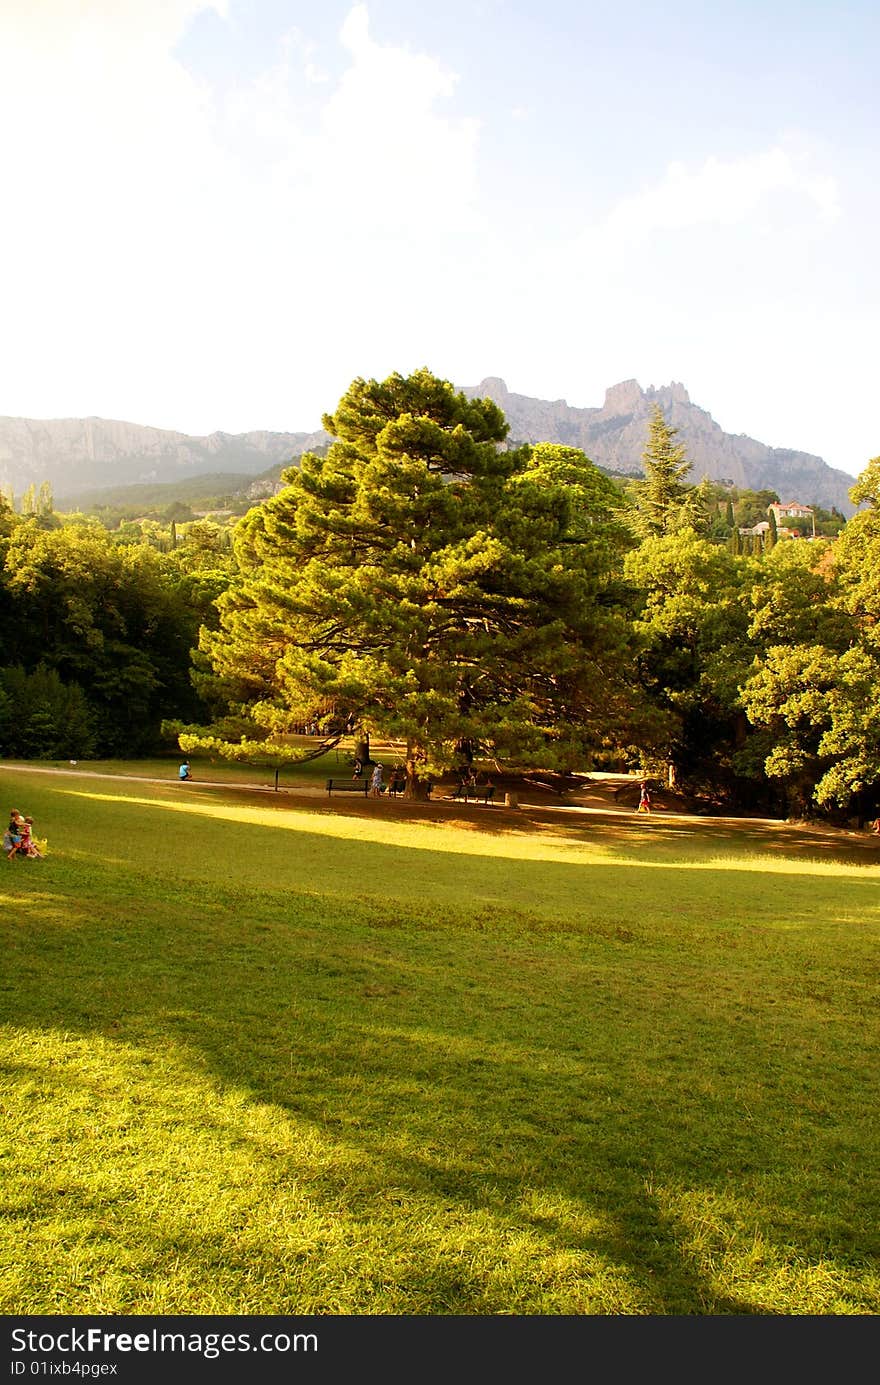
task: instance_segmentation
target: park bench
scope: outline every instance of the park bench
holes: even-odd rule
[[[330,778],[326,782],[326,789],[329,796],[334,792],[357,792],[366,797],[369,791],[369,780],[338,779]]]
[[[496,791],[495,785],[482,786],[478,785],[463,785],[459,784],[451,796],[453,800],[466,802],[482,803],[487,806],[493,804]]]

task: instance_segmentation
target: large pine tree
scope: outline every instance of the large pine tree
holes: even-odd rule
[[[558,457],[504,446],[509,426],[490,399],[471,399],[422,369],[408,377],[355,381],[324,424],[335,440],[324,457],[310,454],[284,474],[285,489],[249,513],[239,527],[235,546],[242,577],[220,600],[220,629],[202,632],[202,649],[223,692],[247,707],[256,722],[275,737],[305,719],[329,727],[350,725],[407,743],[408,793],[418,794],[427,775],[448,768],[461,741],[495,757],[523,763],[553,763],[554,745],[595,742],[625,723],[630,702],[627,656],[629,629],[621,608],[619,573],[622,526],[608,525],[608,510],[621,500],[582,453],[565,457],[566,467],[578,458],[584,485],[563,484],[555,470]]]

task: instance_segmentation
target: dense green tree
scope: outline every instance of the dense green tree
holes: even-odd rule
[[[17,521],[12,500],[4,493],[0,491],[0,544],[12,533],[16,525]],[[0,556],[2,556],[2,549],[0,549]]]
[[[749,746],[755,772],[759,769],[783,788],[792,817],[813,813],[817,805],[856,812],[859,817],[876,810],[880,795],[880,726],[876,693],[880,669],[880,506],[871,499],[880,470],[871,464],[852,490],[867,506],[846,524],[835,541],[780,542],[756,570],[748,592],[749,638],[758,650],[752,670],[742,685],[741,702],[757,734]],[[760,763],[753,759],[760,747]]]
[[[644,643],[640,663],[642,683],[656,706],[667,714],[667,738],[664,750],[672,783],[697,793],[743,797],[747,789],[742,776],[734,768],[734,756],[742,747],[747,728],[739,700],[739,683],[747,675],[755,650],[748,631],[749,613],[745,597],[754,564],[697,535],[691,528],[646,541],[625,559],[625,573],[642,594],[642,608],[634,627]]]
[[[191,507],[186,503],[176,499],[161,512],[160,518],[167,522],[180,523],[178,522],[192,521],[195,517]]]
[[[97,748],[103,753],[136,753],[154,744],[162,715],[173,710],[193,717],[201,707],[190,678],[191,650],[216,593],[216,585],[200,606],[185,587],[186,578],[167,567],[167,560],[145,545],[129,547],[115,543],[102,527],[68,526],[47,532],[33,519],[19,522],[5,545],[0,612],[0,645],[6,665],[18,665],[31,674],[41,665],[57,673],[65,685],[77,684],[83,690],[93,714]]]
[[[752,578],[746,597],[749,613],[749,635],[758,649],[778,644],[823,644],[830,648],[843,651],[855,636],[853,622],[841,608],[838,599],[840,590],[833,561],[831,545],[820,541],[814,542],[787,541],[777,544],[766,556],[766,560],[751,569]]]
[[[833,765],[833,756],[823,738],[832,726],[831,701],[838,675],[838,655],[822,644],[771,645],[762,655],[754,672],[742,688],[742,702],[751,724],[768,731],[767,752],[762,768],[769,777],[780,782],[787,796],[789,815],[795,819],[811,815],[816,797],[816,786]]]
[[[849,794],[863,792],[867,781],[853,737],[856,700],[865,691],[864,660],[858,657],[859,623],[847,605],[835,544],[820,541],[779,543],[755,572],[748,595],[750,640],[759,648],[752,671],[743,683],[741,701],[751,724],[759,730],[763,772],[784,790],[790,815],[800,817],[813,812],[817,803],[844,803]]]
[[[756,524],[769,518],[768,513],[769,504],[779,503],[779,496],[776,491],[769,489],[754,490],[750,489],[744,489],[737,492],[735,498],[735,512],[737,525],[743,528],[753,528]]]
[[[876,694],[880,683],[880,659],[863,647],[854,647],[837,656],[829,675],[832,679],[826,710],[827,725],[819,745],[819,752],[830,763],[816,784],[815,797],[818,803],[838,805],[843,808],[854,806],[861,818],[876,817],[880,808],[880,700]]]
[[[687,522],[679,527],[689,527],[702,537],[713,537],[713,531],[716,518],[716,506],[713,496],[713,485],[705,475],[697,485],[687,490],[682,507],[682,520]]]
[[[380,382],[357,379],[323,423],[335,441],[324,456],[308,454],[284,474],[285,488],[246,515],[234,537],[241,576],[219,600],[220,629],[203,632],[201,645],[222,695],[247,707],[258,726],[277,739],[302,720],[329,726],[349,724],[407,742],[408,792],[417,794],[427,775],[450,766],[461,742],[516,763],[549,763],[576,736],[584,747],[618,732],[633,712],[627,665],[628,626],[620,605],[619,552],[625,540],[616,518],[621,495],[574,449],[506,449],[507,421],[490,399],[469,399],[423,369]]]
[[[95,745],[94,722],[84,693],[76,683],[64,684],[57,672],[40,665],[29,675],[21,666],[0,670],[0,754],[7,756],[51,759],[75,757],[82,758],[91,754]]]
[[[849,491],[849,497],[853,504],[857,506],[865,505],[874,510],[880,509],[880,455],[871,459],[865,468],[858,476],[855,484]]]

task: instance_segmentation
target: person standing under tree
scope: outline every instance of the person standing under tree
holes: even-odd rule
[[[640,789],[640,796],[637,810],[636,811],[640,813],[644,812],[650,814],[651,812],[651,800],[646,780],[642,781]]]

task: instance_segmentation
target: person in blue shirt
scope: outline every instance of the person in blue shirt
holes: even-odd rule
[[[185,780],[190,779],[191,777],[189,762],[185,760],[179,767],[179,780]]]

